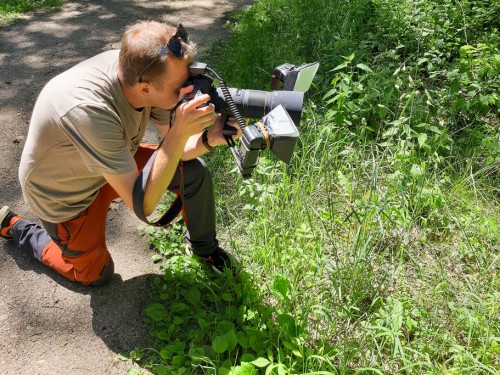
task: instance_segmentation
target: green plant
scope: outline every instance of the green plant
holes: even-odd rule
[[[265,89],[272,69],[282,63],[322,62],[319,74],[306,98],[297,149],[290,166],[284,166],[265,150],[251,179],[242,180],[226,150],[220,149],[206,157],[215,179],[220,238],[241,263],[244,271],[239,277],[211,277],[203,267],[180,252],[182,227],[151,233],[151,241],[162,252],[164,275],[155,283],[151,306],[146,310],[147,320],[159,344],[139,357],[142,364],[157,373],[258,374],[429,373],[494,373],[500,369],[498,295],[499,282],[500,226],[498,185],[500,144],[498,112],[498,1],[431,1],[357,0],[353,2],[262,0],[230,20],[231,39],[214,47],[211,62],[234,87]]]
[[[0,17],[6,20],[12,20],[17,18],[19,14],[31,11],[42,8],[59,7],[62,5],[63,1],[61,0],[3,0],[0,4]]]

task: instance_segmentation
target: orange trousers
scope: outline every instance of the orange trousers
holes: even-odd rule
[[[40,254],[42,262],[70,280],[79,282],[85,285],[100,285],[107,282],[114,272],[113,262],[105,242],[105,233],[107,213],[111,202],[119,196],[110,185],[106,184],[100,190],[96,198],[88,208],[76,217],[68,221],[56,224],[43,222],[44,226],[52,240],[47,243]],[[140,171],[158,146],[158,145],[141,144],[134,157]]]

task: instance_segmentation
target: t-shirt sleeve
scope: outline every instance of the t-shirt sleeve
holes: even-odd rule
[[[125,135],[118,116],[101,107],[93,105],[82,105],[73,108],[64,115],[61,119],[62,129],[76,148],[85,164],[90,171],[100,173],[120,174],[132,171],[136,168],[135,161],[130,151],[130,147],[125,140]]]

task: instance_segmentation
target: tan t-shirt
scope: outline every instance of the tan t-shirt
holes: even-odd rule
[[[106,183],[101,173],[110,173],[119,174],[133,171],[135,167],[134,155],[144,135],[148,123],[150,119],[157,123],[164,123],[167,113],[164,111],[150,118],[152,108],[145,108],[139,111],[131,107],[124,97],[117,75],[118,50],[102,53],[79,64],[49,81],[40,94],[34,108],[27,138],[20,163],[19,176],[25,199],[39,218],[48,222],[59,223],[72,219],[89,206],[95,198],[99,189]]]

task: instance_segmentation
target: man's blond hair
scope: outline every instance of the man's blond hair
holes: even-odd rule
[[[164,48],[168,41],[176,32],[176,28],[161,22],[151,21],[139,21],[126,28],[121,40],[121,48],[119,56],[119,64],[123,81],[127,85],[132,86],[140,80],[150,82],[154,84],[160,81],[160,77],[166,68],[165,62],[169,59],[175,58],[187,60],[187,64],[192,62],[196,53],[196,46],[193,42],[186,43],[182,42],[183,56],[177,57],[169,51],[162,56],[159,55],[160,51]]]

